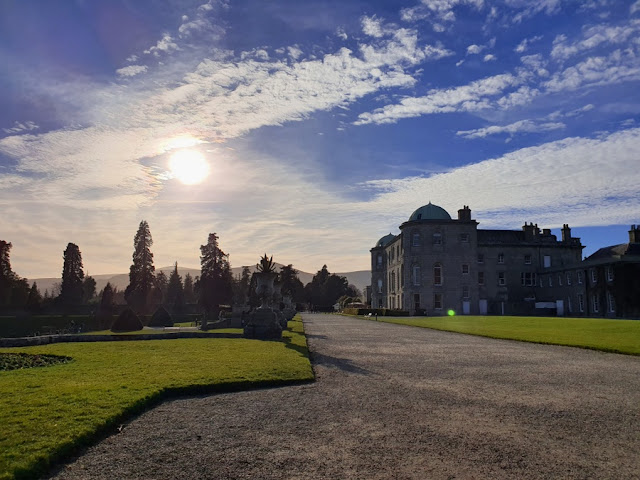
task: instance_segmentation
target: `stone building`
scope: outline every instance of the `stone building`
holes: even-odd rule
[[[459,210],[455,220],[442,208],[430,203],[419,208],[400,227],[399,235],[389,234],[380,239],[371,250],[371,305],[376,308],[405,310],[412,314],[445,315],[450,309],[458,314],[484,314],[537,315],[554,304],[553,314],[560,313],[554,299],[540,297],[540,277],[553,270],[563,271],[580,266],[583,247],[579,238],[572,238],[569,226],[564,224],[561,241],[547,229],[540,231],[537,225],[525,223],[521,230],[478,230],[478,222],[473,219],[468,205]]]

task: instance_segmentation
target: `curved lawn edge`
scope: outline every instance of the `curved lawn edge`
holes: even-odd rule
[[[471,327],[451,326],[437,324],[436,322],[446,322],[449,317],[387,317],[379,316],[377,321],[382,322],[476,336],[502,340],[510,340],[531,343],[579,348],[596,351],[635,356],[640,356],[640,322],[629,320],[589,318],[547,317],[452,317],[459,322],[463,319],[476,320],[489,319],[497,323],[504,322],[503,328],[508,328],[511,333],[504,331],[478,331],[479,326],[476,324]],[[527,321],[532,322],[547,323],[555,329],[546,328],[533,332],[526,328],[521,328],[517,332],[519,324],[524,325]],[[584,326],[592,327],[596,324],[602,328],[592,328],[587,331],[570,330],[576,325],[563,327],[563,319],[567,323],[575,324],[582,322]],[[620,322],[615,326],[622,327],[630,332],[620,332],[614,335],[606,327],[614,325],[606,322]],[[560,336],[568,337],[563,340],[541,337],[554,335],[554,331]],[[370,318],[343,314],[347,316],[372,321],[377,320]],[[634,342],[623,342],[628,339],[629,335],[637,340]],[[602,339],[609,334],[609,342]],[[582,340],[569,337],[583,336]],[[623,341],[622,345],[615,343]],[[508,326],[505,322],[512,322]]]
[[[91,431],[81,434],[69,441],[62,443],[51,450],[40,455],[27,467],[18,467],[10,471],[0,472],[0,480],[11,479],[31,479],[53,474],[61,468],[70,460],[81,453],[85,449],[95,444],[118,431],[118,427],[133,420],[138,416],[166,401],[180,398],[282,387],[312,383],[315,381],[315,374],[311,365],[307,339],[303,323],[298,313],[289,324],[289,331],[300,336],[297,342],[291,342],[291,336],[284,336],[279,340],[264,340],[270,342],[280,342],[302,354],[309,366],[309,374],[307,378],[224,381],[219,383],[199,384],[165,387],[142,398],[135,400],[129,405],[125,406],[121,411],[95,426]]]

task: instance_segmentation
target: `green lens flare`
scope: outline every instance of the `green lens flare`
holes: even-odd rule
[[[450,309],[451,310],[448,310],[447,314],[450,316],[455,316],[456,312],[454,310]]]

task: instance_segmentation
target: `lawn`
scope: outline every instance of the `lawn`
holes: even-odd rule
[[[58,355],[73,358],[70,362],[57,365],[0,372],[0,479],[33,478],[41,475],[50,468],[51,462],[62,459],[82,446],[91,443],[104,434],[113,431],[118,425],[161,400],[171,396],[228,391],[313,380],[313,375],[301,321],[294,321],[289,324],[293,331],[284,332],[282,341],[262,341],[236,338],[188,339],[85,343],[61,343],[44,346],[0,349],[0,353],[20,353]]]
[[[571,346],[625,354],[640,355],[640,321],[581,318],[543,317],[485,316],[408,317],[380,317],[379,321],[455,332],[502,339],[509,339],[539,343]]]

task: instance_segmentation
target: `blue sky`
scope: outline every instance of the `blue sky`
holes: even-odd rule
[[[482,228],[520,229],[525,221],[556,230],[567,222],[591,252],[601,246],[626,242],[629,225],[640,221],[640,1],[487,0],[341,1],[158,1],[107,0],[55,2],[34,1],[0,3],[0,238],[13,242],[12,265],[17,274],[33,278],[60,275],[63,251],[69,241],[78,244],[90,275],[126,271],[131,261],[133,237],[141,219],[149,221],[156,265],[199,266],[199,246],[215,231],[233,266],[252,264],[266,251],[278,261],[313,273],[326,263],[332,272],[368,269],[370,249],[382,235],[392,232],[418,207],[431,201],[452,213],[467,204]],[[185,151],[200,156],[210,173],[187,184],[169,162],[183,162]]]

